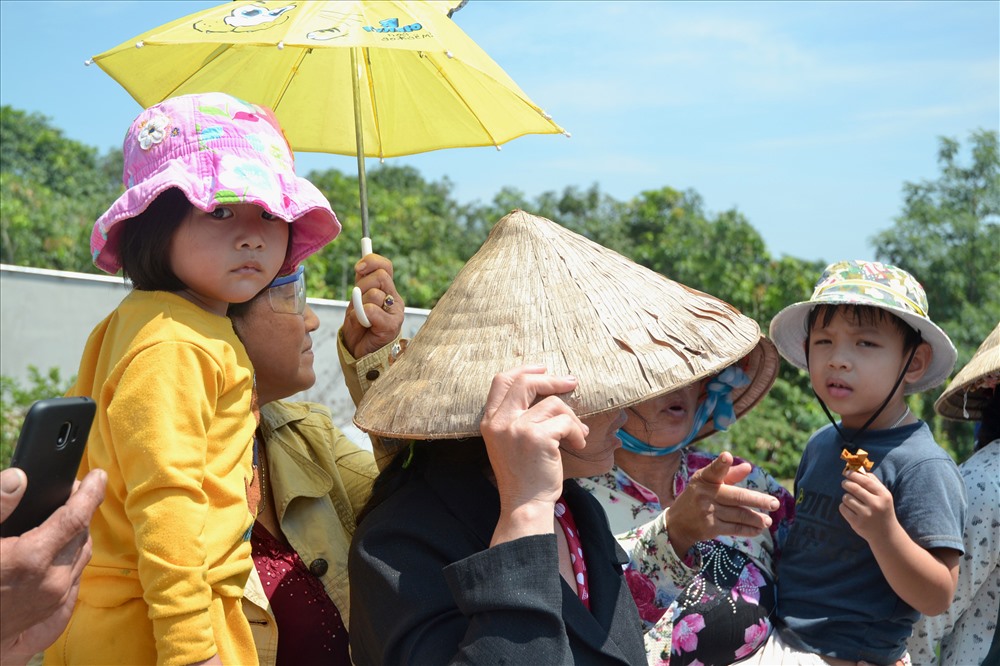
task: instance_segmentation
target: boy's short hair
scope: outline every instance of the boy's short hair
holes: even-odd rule
[[[810,311],[807,321],[807,343],[814,326],[818,320],[824,328],[829,326],[837,313],[843,314],[850,322],[860,325],[877,325],[883,322],[887,322],[903,336],[903,351],[908,352],[920,344],[923,340],[921,333],[891,312],[879,307],[857,304],[823,304],[815,307]]]

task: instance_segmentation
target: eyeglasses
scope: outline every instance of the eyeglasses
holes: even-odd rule
[[[299,266],[295,272],[289,275],[276,278],[269,286],[268,293],[270,304],[273,312],[303,315],[306,305],[306,296],[304,276],[304,266]]]

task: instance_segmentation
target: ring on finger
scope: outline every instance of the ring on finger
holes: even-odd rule
[[[388,312],[392,306],[395,302],[395,301],[392,295],[387,294],[385,298],[381,307],[384,311]]]

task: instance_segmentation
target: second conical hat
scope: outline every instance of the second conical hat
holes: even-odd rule
[[[353,420],[361,430],[384,437],[403,439],[439,439],[477,436],[491,382],[495,374],[526,364],[541,364],[552,374],[577,376],[578,389],[562,398],[582,417],[626,407],[684,386],[718,372],[755,351],[758,358],[750,385],[733,392],[738,414],[755,404],[771,386],[777,365],[773,347],[762,338],[757,323],[723,301],[666,278],[547,219],[516,210],[497,222],[483,246],[465,265],[402,354],[365,395]]]
[[[941,415],[952,420],[968,420],[977,421],[983,419],[983,410],[1000,383],[1000,323],[998,323],[970,360],[956,375],[952,381],[935,403],[935,409]]]

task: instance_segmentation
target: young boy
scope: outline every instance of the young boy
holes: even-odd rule
[[[935,616],[948,608],[955,590],[966,506],[965,488],[956,465],[936,443],[927,425],[911,414],[903,396],[934,388],[951,373],[957,354],[948,336],[928,318],[925,291],[907,271],[877,262],[844,261],[827,266],[809,301],[785,307],[773,320],[769,332],[783,358],[809,373],[813,390],[832,423],[813,434],[803,454],[795,479],[796,513],[778,568],[777,633],[756,657],[757,663],[814,664],[869,663],[890,665],[903,657],[912,626],[922,613]],[[846,470],[844,462],[864,449],[872,466]],[[839,425],[829,412],[840,414]]]

